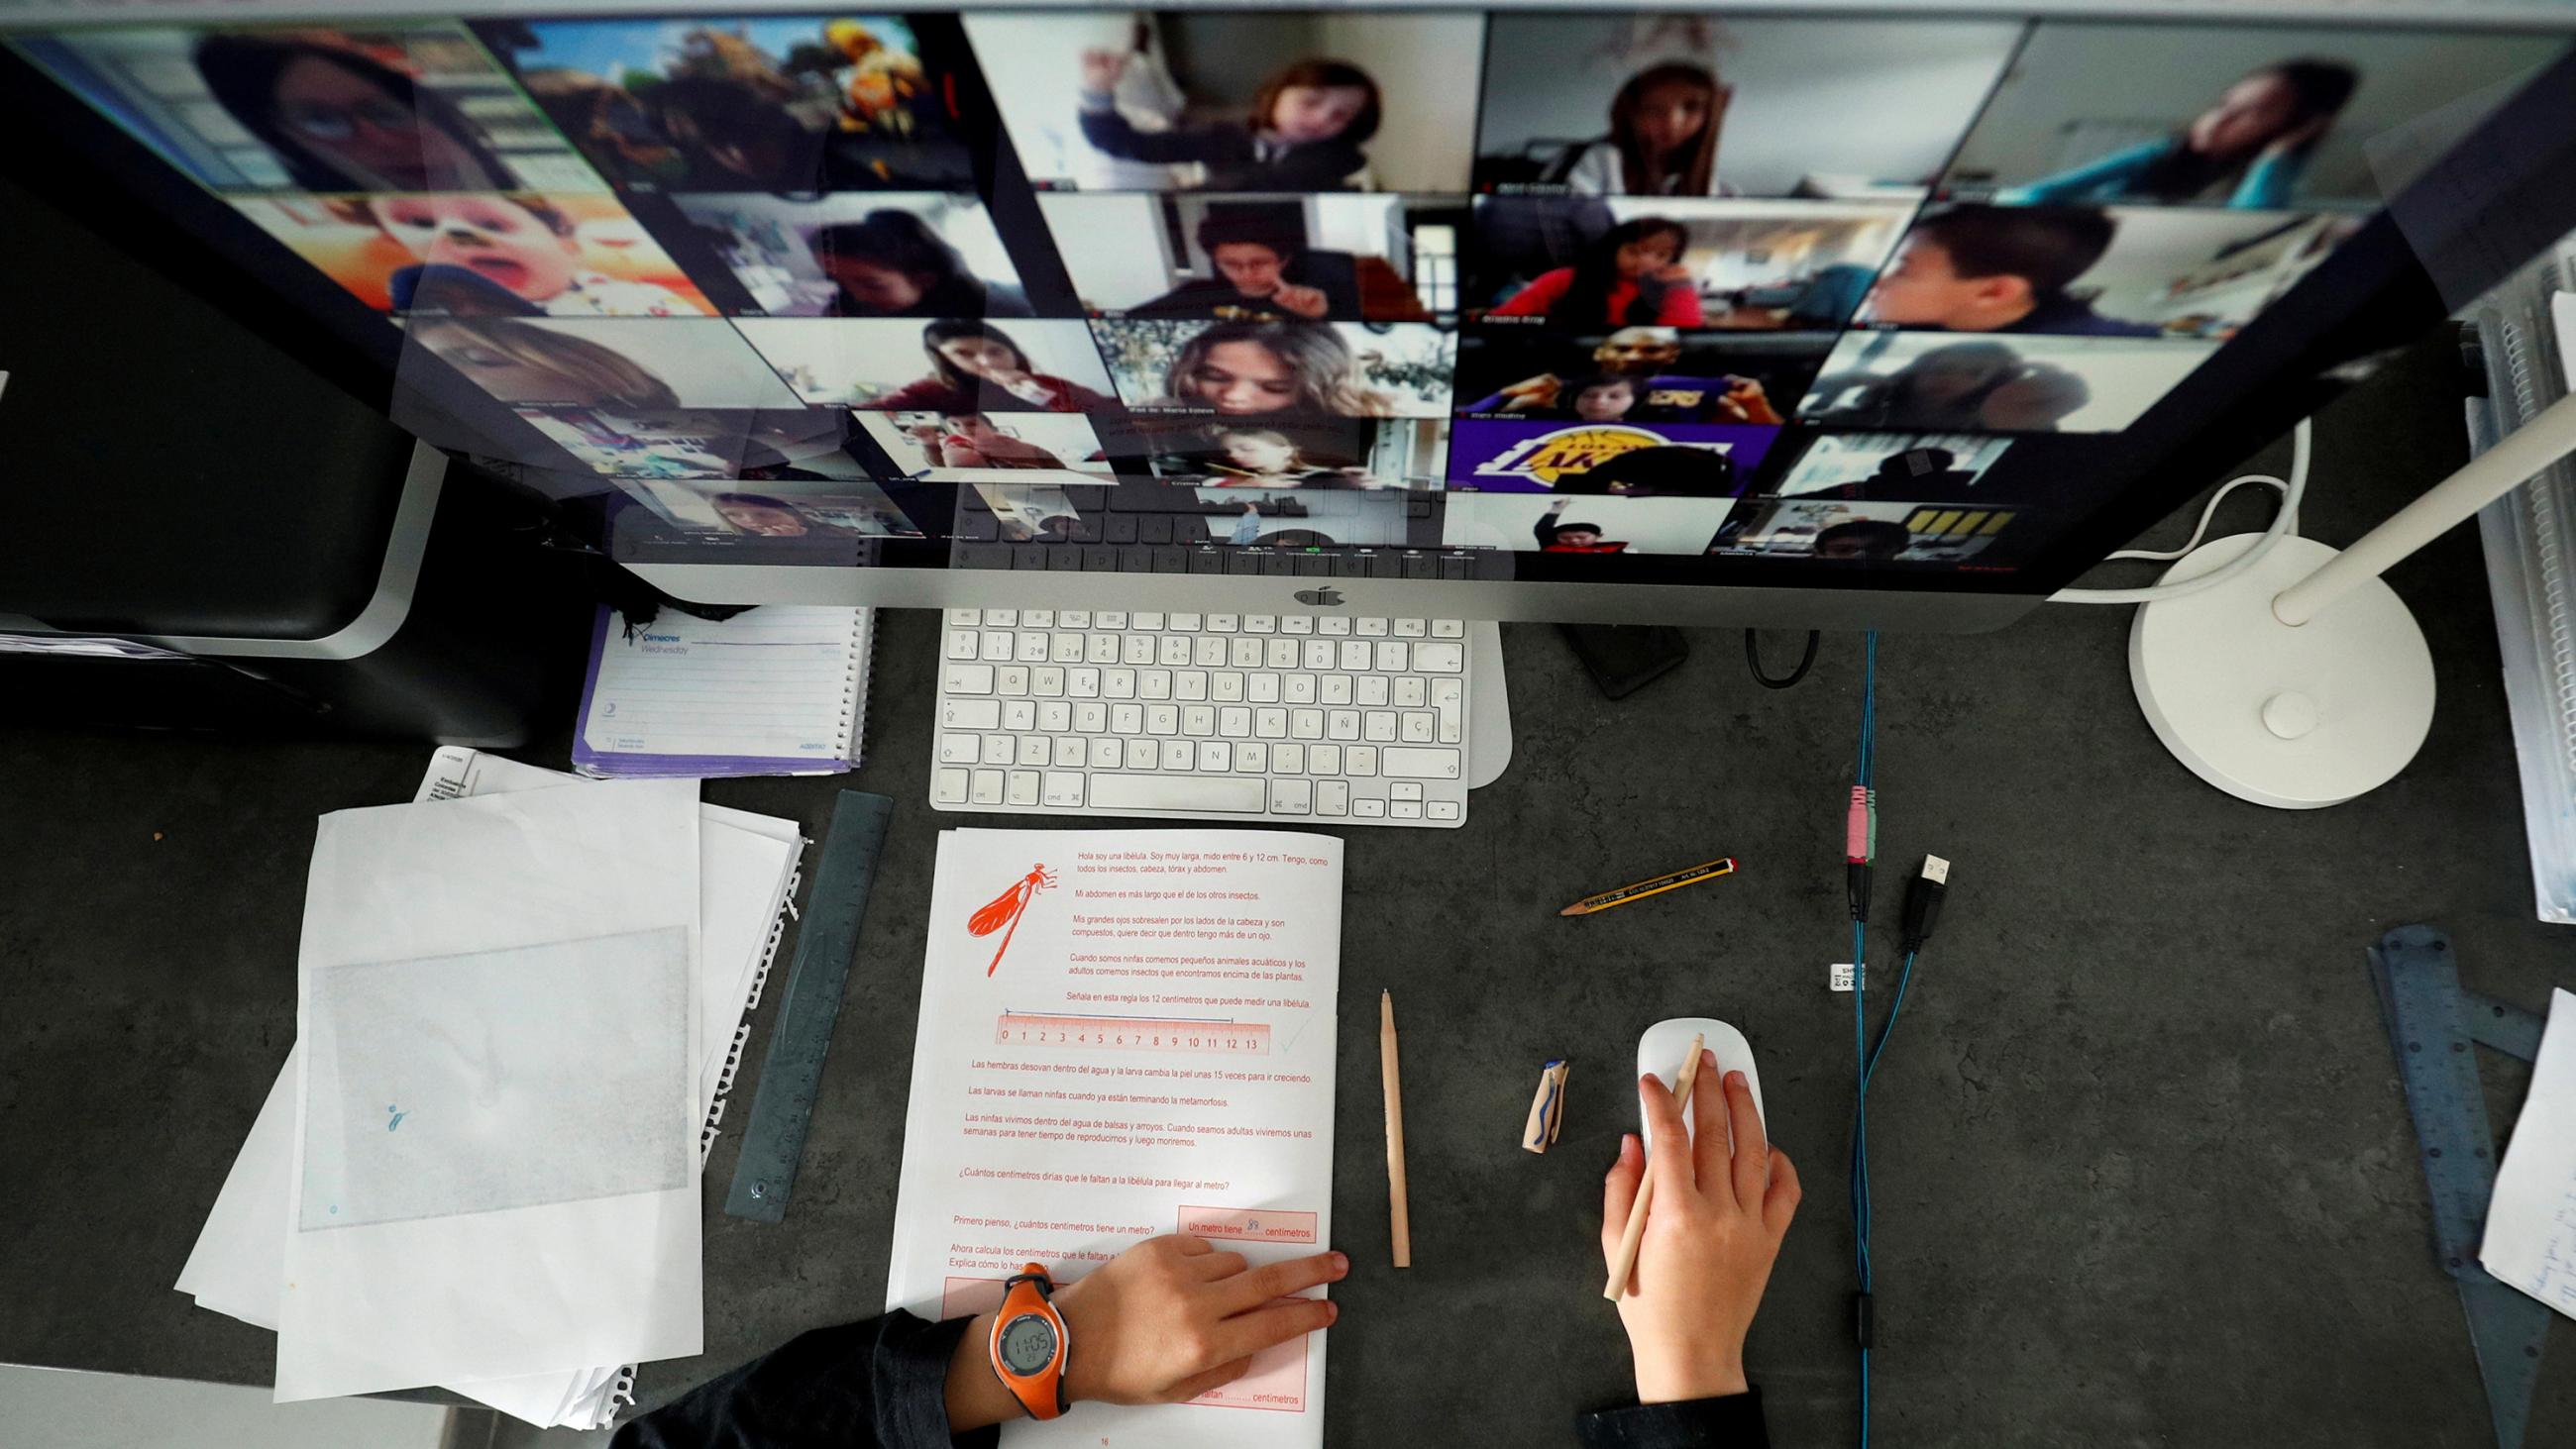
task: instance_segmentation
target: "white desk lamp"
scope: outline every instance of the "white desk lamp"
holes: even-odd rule
[[[2308,457],[2307,427],[2302,423],[2282,518],[2269,533],[2218,538],[2185,554],[2155,588],[2125,592],[2141,602],[2129,640],[2132,681],[2140,705],[2158,738],[2188,769],[2229,794],[2275,808],[2306,809],[2340,804],[2389,781],[2414,757],[2429,729],[2436,691],[2430,651],[2412,614],[2380,577],[2385,570],[2576,449],[2576,395],[2561,399],[2341,552],[2290,532]],[[2187,586],[2223,570],[2227,574],[2195,589]]]

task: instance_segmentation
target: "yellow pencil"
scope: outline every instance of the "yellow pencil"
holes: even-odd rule
[[[1585,898],[1559,911],[1561,916],[1577,916],[1594,913],[1649,896],[1732,873],[1737,865],[1732,858],[1722,858]]]

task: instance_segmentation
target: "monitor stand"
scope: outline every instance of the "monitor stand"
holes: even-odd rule
[[[1484,787],[1500,777],[1511,760],[1513,737],[1498,623],[1472,620],[1467,626],[1472,653],[1469,763],[1474,775],[1467,782],[1471,790]]]

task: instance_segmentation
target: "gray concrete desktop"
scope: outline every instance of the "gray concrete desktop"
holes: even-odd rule
[[[1891,1445],[2486,1444],[2490,1436],[2457,1297],[2431,1261],[2423,1186],[2362,953],[2390,925],[2435,919],[2455,931],[2471,985],[2534,1007],[2576,976],[2576,934],[2535,924],[2485,580],[2472,534],[2456,531],[2395,575],[2435,644],[2442,701],[2424,753],[2394,785],[2339,810],[2291,815],[2238,803],[2198,783],[2156,745],[2128,696],[2125,609],[2051,609],[1998,635],[1882,639],[1879,766],[1886,909],[1924,851],[1956,862],[1948,909],[1871,1097],[1879,1322],[1875,1427]],[[1622,1391],[1625,1350],[1600,1288],[1599,1178],[1634,1110],[1628,1074],[1639,1029],[1668,1014],[1716,1014],[1745,1028],[1760,1055],[1774,1130],[1808,1188],[1750,1345],[1777,1444],[1849,1443],[1855,1419],[1845,1161],[1852,1067],[1851,999],[1825,990],[1826,965],[1848,954],[1838,847],[1858,710],[1858,640],[1829,637],[1813,678],[1785,694],[1751,685],[1733,632],[1694,634],[1691,664],[1622,704],[1599,698],[1550,629],[1507,629],[1518,755],[1458,832],[1349,829],[1335,1199],[1338,1243],[1356,1262],[1330,1342],[1328,1444],[1564,1444],[1572,1412]],[[0,1360],[264,1384],[271,1336],[195,1308],[168,1287],[292,1037],[296,926],[314,815],[410,797],[427,751],[422,747],[0,733],[0,1263]],[[934,830],[979,821],[924,806],[935,621],[917,612],[885,621],[864,769],[851,779],[716,782],[706,798],[821,824],[844,785],[900,802],[794,1205],[778,1227],[721,1215],[736,1139],[723,1139],[707,1172],[705,1357],[643,1370],[649,1405],[807,1328],[878,1311],[895,1196]],[[2418,358],[2327,414],[2307,530],[2343,542],[2456,459],[2457,413]],[[1372,998],[1391,986],[1403,1019],[1415,1267],[1389,1269]],[[1583,922],[1553,917],[1579,895],[1725,852],[1740,875]],[[1514,1142],[1542,1058],[1574,1060],[1564,1141],[1542,1158]],[[2548,1364],[2529,1443],[2576,1443],[2576,1358]],[[2499,1124],[2509,1121],[2521,1076],[2486,1063]],[[756,1018],[754,1064],[775,1011],[776,992]],[[525,757],[561,766],[562,739]]]

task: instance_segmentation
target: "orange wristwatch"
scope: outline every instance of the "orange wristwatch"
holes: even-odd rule
[[[1028,1263],[1023,1272],[1006,1280],[1006,1295],[989,1337],[988,1352],[994,1372],[1034,1419],[1055,1419],[1068,1407],[1063,1374],[1069,1354],[1069,1331],[1050,1299],[1055,1286],[1043,1264]]]

